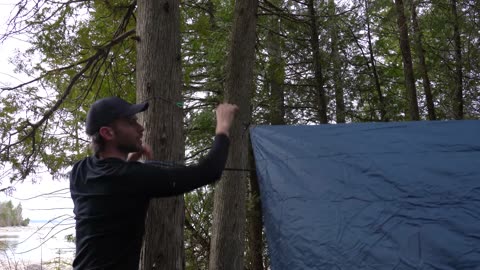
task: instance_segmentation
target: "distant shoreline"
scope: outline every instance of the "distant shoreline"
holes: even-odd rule
[[[32,225],[33,224],[45,224],[47,223],[56,224],[60,223],[58,221],[40,220],[30,220],[28,225],[24,225],[8,226],[0,226],[0,230],[2,228],[16,228],[14,227],[23,228],[28,227]]]
[[[34,220],[27,226],[20,226],[0,227],[0,269],[4,269],[4,264],[6,260],[16,260],[14,261],[30,264],[39,264],[42,260],[45,264],[43,269],[53,269],[48,267],[46,262],[55,263],[60,256],[65,263],[70,264],[74,257],[75,249],[75,244],[66,241],[65,236],[74,232],[73,228],[64,231],[66,226],[72,226],[68,224],[58,226],[59,222],[44,220]]]

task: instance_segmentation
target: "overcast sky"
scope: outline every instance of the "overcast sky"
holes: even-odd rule
[[[29,218],[32,220],[49,220],[54,218],[63,214],[73,215],[72,211],[73,206],[68,189],[68,180],[53,180],[49,174],[40,174],[38,183],[32,184],[31,182],[19,183],[14,184],[15,190],[9,197],[0,191],[0,202],[12,200],[15,204],[22,203],[24,218]],[[16,49],[23,50],[27,48],[28,44],[18,39],[9,39],[0,44],[0,87],[7,85],[12,86],[28,80],[28,77],[23,74],[18,74],[14,73],[14,66],[9,63],[9,58],[13,57]],[[16,1],[10,0],[2,0],[0,4],[0,33],[4,33],[6,26],[6,22],[13,7]],[[53,192],[62,189],[63,194],[59,192],[46,196],[31,198],[39,195]],[[0,188],[11,185],[4,181],[0,184]],[[51,209],[49,210],[39,210],[41,209]]]

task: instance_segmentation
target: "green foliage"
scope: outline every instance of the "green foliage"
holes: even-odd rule
[[[10,200],[7,202],[0,202],[0,227],[13,226],[28,226],[30,219],[23,219],[22,214],[22,208],[21,204],[18,204],[15,208]]]
[[[65,235],[65,239],[66,241],[71,243],[75,243],[76,239],[76,237],[72,234],[67,234],[69,235]]]
[[[211,225],[213,206],[213,189],[206,187],[187,194],[185,196],[185,244],[186,270],[208,269],[211,231]]]
[[[209,1],[194,1],[184,2],[181,9],[182,21],[182,42],[184,96],[185,104],[185,122],[187,153],[187,163],[193,163],[206,154],[211,144],[215,128],[215,116],[213,111],[217,104],[223,100],[223,86],[225,78],[225,70],[228,39],[230,35],[230,27],[232,19],[233,1],[225,1],[211,0]],[[186,269],[208,269],[212,214],[213,206],[213,191],[209,186],[185,195],[185,245]]]
[[[222,1],[213,0],[209,1],[190,1],[182,7],[182,27],[183,31],[182,38],[183,42],[182,47],[185,94],[186,101],[192,101],[194,106],[198,98],[213,96],[213,100],[207,99],[204,101],[215,101],[216,97],[223,92],[223,82],[225,78],[225,67],[228,39],[230,34],[231,16],[231,11],[234,5],[227,5],[228,2]]]
[[[13,169],[9,176],[11,182],[33,176],[40,170],[46,168],[55,178],[64,177],[66,168],[88,153],[88,140],[83,132],[86,113],[90,104],[99,97],[117,95],[131,101],[135,101],[135,41],[127,38],[118,44],[110,45],[111,40],[134,28],[133,9],[129,1],[96,1],[92,4],[88,1],[73,2],[64,3],[56,2],[46,2],[28,9],[24,8],[22,1],[17,5],[18,12],[12,24],[27,23],[23,34],[29,36],[32,47],[23,53],[19,52],[11,61],[17,66],[17,71],[26,73],[39,78],[37,85],[16,87],[0,94],[0,159]]]

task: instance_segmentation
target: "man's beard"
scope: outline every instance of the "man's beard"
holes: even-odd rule
[[[119,141],[117,145],[118,150],[119,150],[124,153],[128,153],[137,152],[141,151],[142,149],[141,145],[131,142],[127,142]]]

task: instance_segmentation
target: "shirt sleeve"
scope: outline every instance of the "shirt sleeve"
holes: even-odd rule
[[[150,164],[146,164],[138,162],[125,162],[118,168],[117,175],[123,183],[118,184],[128,185],[127,192],[144,195],[152,197],[165,197],[179,195],[193,190],[199,187],[212,183],[220,178],[226,163],[228,155],[229,139],[225,134],[216,135],[211,149],[207,155],[196,165],[177,168],[164,168]]]

